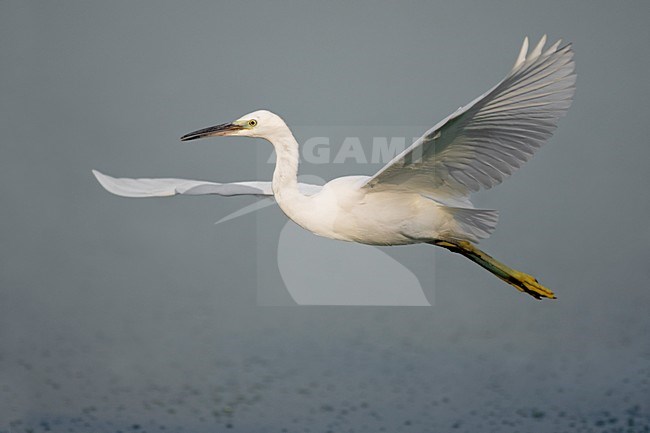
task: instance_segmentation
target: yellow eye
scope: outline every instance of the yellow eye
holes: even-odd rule
[[[257,120],[253,119],[252,119],[248,121],[248,125],[251,127],[255,127],[257,124],[258,123]]]

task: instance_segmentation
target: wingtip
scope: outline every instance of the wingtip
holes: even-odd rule
[[[93,175],[99,183],[103,185],[103,184],[102,180],[106,178],[106,175],[95,169],[92,169],[91,171]]]
[[[522,65],[525,62],[527,54],[529,44],[529,40],[527,35],[523,41],[520,51],[513,68],[515,69]]]
[[[113,188],[111,187],[110,183],[111,177],[104,174],[97,170],[93,169],[91,171],[94,176],[100,185],[107,191],[113,194],[117,195]]]
[[[551,55],[552,54],[557,51],[562,41],[562,39],[558,39],[555,43],[550,46],[543,54],[545,56]]]
[[[535,47],[532,51],[529,57],[531,58],[535,58],[539,57],[542,53],[543,48],[546,43],[547,37],[546,33],[540,39],[536,46]]]

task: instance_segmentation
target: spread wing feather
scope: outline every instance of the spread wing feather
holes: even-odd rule
[[[271,182],[254,181],[248,182],[222,183],[185,179],[161,178],[150,179],[146,178],[135,179],[129,178],[115,178],[104,174],[96,170],[92,171],[100,184],[108,191],[116,195],[127,197],[167,197],[177,195],[208,195],[235,196],[239,195],[268,196],[273,196]],[[303,183],[299,183],[299,188],[304,195],[312,195],[321,190],[322,186]]]
[[[545,35],[528,55],[528,37],[524,41],[523,46],[512,70],[503,80],[487,92],[441,121],[369,179],[362,187],[381,190],[384,186],[392,189],[399,188],[412,191],[433,192],[450,196],[465,196],[482,188],[490,188],[500,183],[531,157],[534,153],[552,134],[560,118],[567,112],[574,96],[576,76],[571,45],[560,46],[560,40],[544,51]]]

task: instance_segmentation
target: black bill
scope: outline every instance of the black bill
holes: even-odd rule
[[[232,123],[226,123],[202,129],[189,133],[185,135],[180,138],[181,141],[188,141],[202,138],[212,136],[227,135],[228,132],[237,131],[244,129],[242,126]]]

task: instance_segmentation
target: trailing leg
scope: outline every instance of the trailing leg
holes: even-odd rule
[[[552,291],[542,285],[532,276],[522,272],[513,269],[500,262],[479,249],[471,243],[467,241],[445,240],[437,240],[429,243],[442,247],[456,253],[461,254],[479,265],[522,292],[524,292],[538,299],[546,298],[555,299],[556,297]]]

